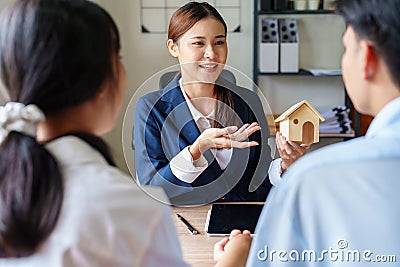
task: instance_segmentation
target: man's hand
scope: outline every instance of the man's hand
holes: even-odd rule
[[[297,142],[287,141],[285,137],[279,132],[277,132],[276,137],[276,145],[282,161],[281,163],[281,167],[282,173],[286,171],[293,163],[306,153],[310,146],[310,144],[298,144]]]

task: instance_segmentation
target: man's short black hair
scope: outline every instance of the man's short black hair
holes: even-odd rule
[[[400,86],[400,17],[399,13],[400,7],[400,0],[337,0],[336,3],[337,13],[343,16],[347,26],[351,26],[354,30],[359,40],[366,40],[370,41],[377,53],[382,57],[390,72],[392,80],[397,86]]]

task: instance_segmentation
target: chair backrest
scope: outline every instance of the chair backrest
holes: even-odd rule
[[[168,84],[168,83],[172,81],[179,72],[177,71],[173,71],[171,72],[167,72],[163,74],[160,78],[159,83],[159,89],[161,89],[165,88]],[[234,84],[236,84],[236,79],[234,75],[231,71],[225,69],[224,68],[219,76],[230,82]]]

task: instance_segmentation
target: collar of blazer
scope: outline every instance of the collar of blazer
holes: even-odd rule
[[[182,137],[186,139],[189,144],[193,144],[200,134],[200,132],[192,117],[189,109],[185,101],[185,99],[180,89],[179,83],[180,75],[178,75],[163,89],[161,100],[167,104],[165,111],[166,118],[164,123],[170,127],[173,127]]]

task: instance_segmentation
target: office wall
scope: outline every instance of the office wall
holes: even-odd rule
[[[10,1],[11,0],[0,0],[0,9],[2,10]]]
[[[130,138],[127,138],[124,144],[122,144],[122,125],[125,109],[138,87],[154,74],[163,69],[177,63],[169,54],[166,47],[166,34],[157,33],[151,34],[141,33],[140,18],[140,0],[94,0],[111,13],[120,30],[122,41],[122,54],[127,73],[127,86],[123,110],[115,129],[104,137],[110,145],[118,164],[124,171],[128,171],[123,154],[123,146],[126,151],[128,162],[133,163],[133,152],[130,148]],[[334,78],[321,79],[316,82],[298,81],[302,78],[289,79],[284,77],[276,77],[272,79],[261,77],[260,82],[263,92],[269,100],[273,112],[278,113],[282,112],[296,101],[300,99],[307,99],[314,104],[320,103],[325,108],[339,104],[343,104],[344,100],[343,86],[340,79]],[[252,52],[253,46],[252,42],[253,26],[253,1],[247,0],[239,0],[241,7],[241,33],[228,33],[228,42],[229,52],[227,64],[237,69],[252,78]],[[340,55],[329,53],[336,60],[335,66],[339,66]],[[0,8],[1,8],[11,0],[0,0]],[[324,39],[323,32],[317,30],[317,38]],[[132,122],[133,114],[127,114],[128,121]],[[306,47],[302,47],[303,51],[313,52]],[[315,23],[314,28],[319,26]],[[320,90],[322,86],[325,90]]]

